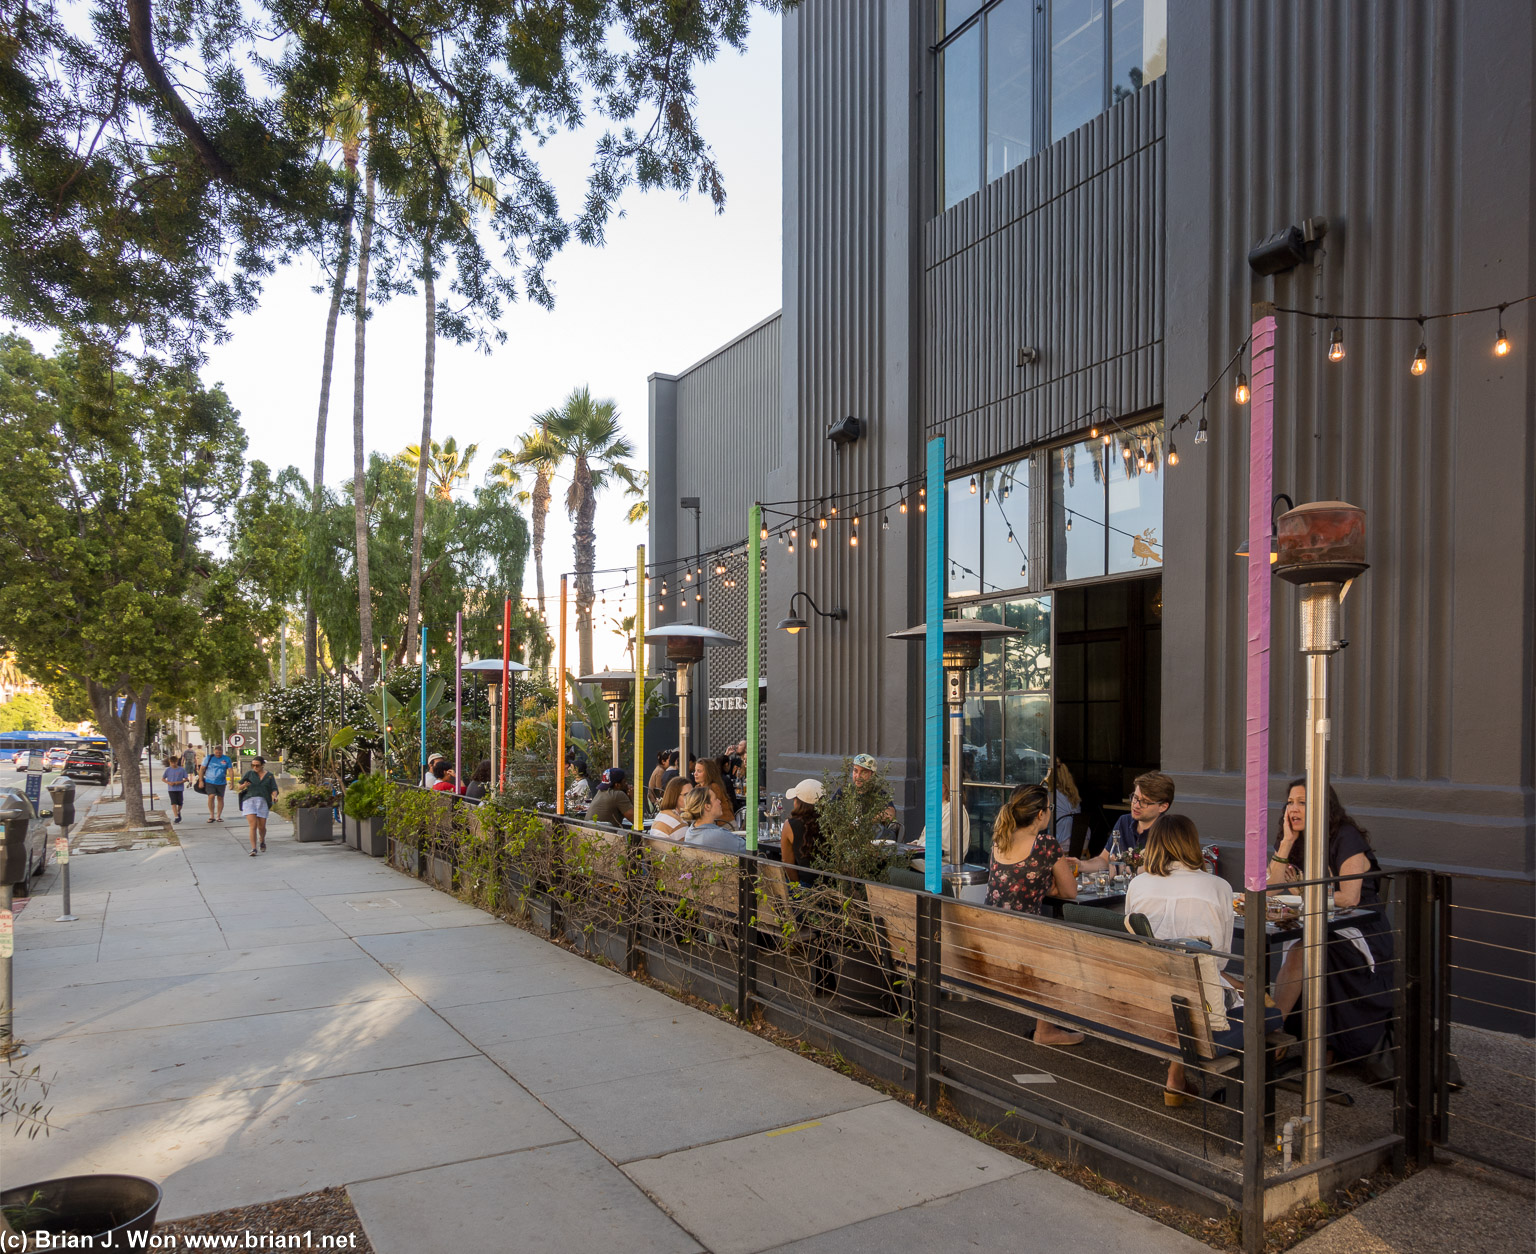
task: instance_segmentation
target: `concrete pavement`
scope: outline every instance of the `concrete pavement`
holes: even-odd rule
[[[1036,1170],[874,1091],[495,919],[338,844],[298,844],[274,816],[266,856],[248,857],[243,820],[210,825],[194,810],[176,830],[181,843],[98,854],[71,862],[76,923],[63,925],[45,894],[17,921],[16,1026],[53,1088],[54,1134],[5,1146],[2,1183],[8,1186],[75,1172],[126,1171],[161,1180],[166,1220],[345,1184],[379,1254],[522,1249],[657,1251],[872,1250],[979,1244],[1002,1250],[1056,1249],[1197,1252],[1201,1244],[1049,1173]]]

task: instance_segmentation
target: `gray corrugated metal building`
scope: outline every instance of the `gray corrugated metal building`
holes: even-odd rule
[[[784,310],[685,373],[652,377],[652,556],[695,552],[694,519],[678,502],[699,496],[699,548],[742,538],[749,503],[872,491],[917,475],[929,433],[948,436],[954,510],[949,547],[951,605],[1035,626],[1032,652],[988,657],[966,720],[968,804],[981,817],[1055,751],[1104,805],[1121,803],[1137,770],[1164,769],[1208,837],[1234,841],[1241,832],[1244,604],[1247,419],[1227,381],[1199,401],[1247,335],[1254,300],[1306,311],[1415,315],[1497,304],[1535,292],[1532,6],[1514,0],[1393,2],[1073,0],[818,0],[807,0],[784,19]],[[1369,570],[1344,607],[1349,646],[1334,663],[1336,773],[1341,792],[1389,860],[1506,874],[1528,913],[1536,766],[1536,365],[1527,304],[1502,315],[1514,352],[1494,357],[1495,314],[1428,323],[1429,371],[1411,376],[1416,323],[1344,322],[1345,360],[1327,360],[1332,323],[1281,314],[1276,355],[1275,488],[1297,500],[1348,499],[1369,511]],[[912,822],[920,796],[922,690],[917,651],[884,638],[922,619],[922,514],[911,508],[849,547],[843,517],[818,549],[770,541],[766,619],[776,622],[793,590],[849,609],[849,620],[768,638],[767,769],[773,791],[857,751],[885,761]],[[1272,698],[1274,796],[1303,766],[1294,595],[1276,588]],[[1258,279],[1245,258],[1260,238],[1316,215],[1330,227],[1304,264]],[[744,631],[740,585],[705,596],[711,622]],[[741,650],[720,650],[705,695],[746,670]],[[867,434],[840,450],[825,438],[829,423],[859,416]],[[710,751],[742,733],[739,713],[702,728]],[[1088,430],[1110,429],[1118,462]],[[1192,439],[1203,414],[1210,442]]]

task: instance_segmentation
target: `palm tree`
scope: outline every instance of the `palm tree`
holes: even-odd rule
[[[567,511],[574,524],[574,565],[577,578],[576,602],[579,662],[582,674],[592,674],[592,609],[595,599],[592,574],[595,564],[595,515],[597,495],[615,479],[630,489],[638,486],[637,472],[627,464],[636,450],[623,434],[615,401],[593,399],[586,385],[572,392],[549,425],[550,440],[560,448],[562,464],[568,458],[572,464],[572,480],[566,495]]]
[[[363,427],[367,302],[367,291],[375,207],[376,175],[370,153],[366,174],[366,190],[358,260],[355,309],[353,422],[354,452],[353,491],[359,606],[360,648],[360,677],[366,687],[374,677],[373,623],[368,546],[368,515],[365,487],[366,458]]]
[[[450,436],[442,445],[432,439],[424,468],[421,461],[419,444],[410,444],[395,457],[397,461],[420,472],[424,469],[424,479],[430,483],[432,497],[444,501],[451,499],[454,488],[461,482],[469,479],[469,466],[478,452],[478,444],[470,444],[460,451],[454,437]]]
[[[533,430],[522,435],[515,449],[501,448],[487,477],[508,487],[520,486],[522,473],[529,472],[533,475],[533,489],[518,493],[517,500],[530,505],[532,517],[532,543],[535,567],[537,599],[540,617],[547,623],[543,569],[543,552],[547,520],[552,497],[551,482],[558,471],[564,456],[563,448],[550,437],[550,428],[560,412],[552,409],[533,417]]]
[[[361,140],[362,108],[350,94],[344,92],[338,99],[335,115],[325,128],[326,137],[340,142],[346,181],[346,196],[339,231],[340,241],[325,334],[311,498],[312,511],[317,517],[321,506],[329,401],[337,326],[349,269],[358,186],[357,169]],[[318,622],[311,597],[306,591],[304,637],[306,679],[313,680],[317,677],[319,653]]]
[[[639,470],[634,483],[627,485],[623,494],[626,499],[635,498],[626,510],[625,521],[632,525],[644,524],[649,518],[649,470]]]

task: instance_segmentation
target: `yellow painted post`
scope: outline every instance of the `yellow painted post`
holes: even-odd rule
[[[645,766],[644,733],[646,696],[645,637],[646,598],[645,593],[645,544],[639,544],[637,548],[635,633],[635,725],[634,729],[635,763],[634,779],[636,800],[633,823],[635,832],[643,832],[646,773]]]

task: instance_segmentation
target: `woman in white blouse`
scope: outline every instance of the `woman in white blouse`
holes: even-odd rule
[[[648,833],[653,836],[682,840],[681,831],[687,826],[689,821],[680,813],[678,809],[685,786],[684,781],[679,777],[674,777],[661,792],[658,812],[652,822]]]
[[[1231,886],[1221,877],[1204,870],[1198,830],[1192,820],[1182,815],[1164,814],[1155,820],[1148,832],[1142,872],[1133,878],[1126,893],[1125,913],[1146,915],[1156,938],[1166,940],[1201,940],[1220,953],[1231,953],[1234,923]],[[1164,1095],[1165,1106],[1182,1107],[1196,1091],[1187,1085],[1182,1062],[1170,1062]],[[1239,1019],[1229,1009],[1229,1020],[1236,1025]],[[1218,969],[1226,964],[1222,958],[1216,958]]]

